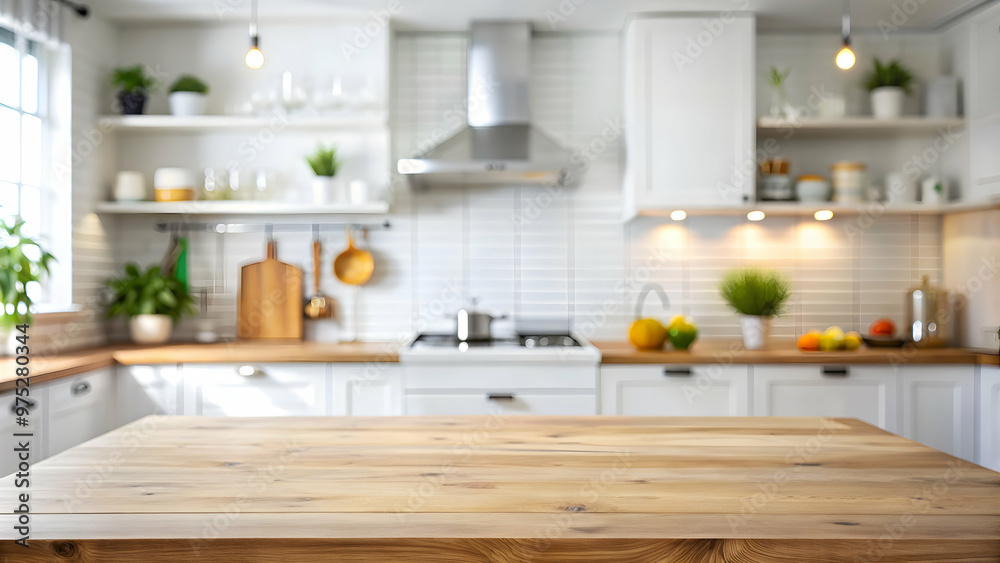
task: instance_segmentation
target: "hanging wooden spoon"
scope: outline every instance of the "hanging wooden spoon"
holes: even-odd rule
[[[332,318],[334,311],[332,299],[322,294],[320,289],[321,269],[321,244],[317,234],[313,244],[313,270],[314,292],[312,296],[305,305],[304,312],[306,317],[312,319],[321,319]]]

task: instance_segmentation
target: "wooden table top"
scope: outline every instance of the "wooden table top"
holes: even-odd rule
[[[0,541],[0,561],[6,554],[20,561],[180,561],[319,561],[598,561],[1000,561],[1000,475],[852,419],[790,418],[543,417],[497,415],[492,417],[274,418],[146,417],[32,466],[30,549]],[[0,497],[10,504],[15,498],[14,475],[0,479]],[[3,525],[0,538],[13,538],[12,526]]]

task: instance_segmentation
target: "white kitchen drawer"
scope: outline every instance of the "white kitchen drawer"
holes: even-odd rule
[[[596,415],[596,396],[592,394],[525,394],[507,391],[491,393],[452,393],[430,394],[408,394],[406,398],[406,414],[411,415],[590,415]]]
[[[330,369],[328,364],[289,363],[285,364],[186,364],[182,366],[184,393],[184,413],[202,416],[321,416],[330,414],[328,395],[330,383]]]
[[[143,365],[119,366],[117,370],[118,425],[123,425],[148,415],[175,415],[182,414],[181,381],[181,372],[179,366],[175,364]]]
[[[529,366],[521,365],[406,365],[404,369],[405,385],[408,391],[416,389],[466,389],[473,390],[486,389],[577,389],[596,390],[597,367],[567,366],[556,363],[551,365],[534,364]]]
[[[114,427],[117,398],[116,388],[112,370],[108,368],[60,380],[49,384],[48,395],[47,453],[51,456],[107,432]]]
[[[897,387],[895,370],[890,366],[809,365],[771,365],[763,364],[753,366],[753,414],[759,416],[816,416],[857,418],[893,432],[897,426]]]
[[[110,369],[111,368],[60,379],[49,384],[48,398],[50,411],[57,411],[78,406],[104,402],[105,411],[113,411],[114,403],[114,379]],[[110,397],[111,401],[110,405],[106,402]]]
[[[711,365],[608,365],[601,367],[601,414],[633,416],[746,416],[748,412],[749,395],[748,386],[748,365],[727,366],[711,364]]]

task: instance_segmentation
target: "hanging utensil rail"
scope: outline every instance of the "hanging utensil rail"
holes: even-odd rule
[[[313,226],[318,226],[320,231],[330,232],[337,231],[346,227],[360,230],[383,229],[391,229],[391,224],[388,220],[380,223],[325,222],[309,223],[240,223],[218,222],[179,222],[157,223],[154,228],[159,232],[175,232],[179,231],[196,232],[212,232],[220,234],[238,233],[277,232],[310,232],[315,230]]]

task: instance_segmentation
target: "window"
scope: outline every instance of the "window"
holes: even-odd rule
[[[51,45],[31,39],[0,26],[0,218],[19,214],[25,221],[23,233],[37,239],[61,261],[70,259],[67,252],[72,235],[65,221],[65,207],[69,201],[68,184],[54,180],[52,167],[54,139],[61,137],[54,124],[59,121],[49,98],[52,73],[50,62],[56,62],[59,57]],[[28,288],[30,297],[43,307],[69,304],[68,286],[64,280],[48,280],[41,286]],[[56,184],[61,184],[62,195],[56,193]]]

